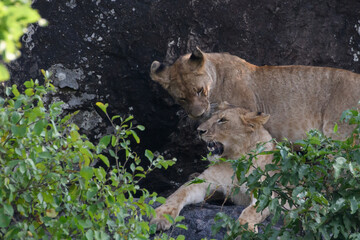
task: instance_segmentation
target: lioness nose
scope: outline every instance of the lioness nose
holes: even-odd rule
[[[200,129],[198,128],[197,130],[200,136],[206,133],[208,131],[206,130]]]

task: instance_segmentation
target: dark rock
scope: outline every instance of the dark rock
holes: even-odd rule
[[[183,210],[179,213],[186,218],[180,223],[188,227],[188,231],[181,228],[171,227],[168,231],[163,232],[172,237],[180,235],[184,235],[186,239],[192,240],[211,239],[223,239],[227,229],[222,229],[214,235],[212,231],[212,227],[215,223],[214,219],[217,213],[222,212],[234,219],[238,219],[245,206],[239,206],[226,204],[225,206],[222,206],[221,202],[217,202],[221,205],[210,203],[202,203],[185,206]],[[270,215],[259,227],[259,232],[263,232],[263,227],[270,223],[271,219]],[[281,219],[273,228],[279,229],[281,226]],[[157,233],[158,236],[162,233]]]
[[[201,172],[208,164],[199,159],[206,154],[205,145],[198,140],[194,130],[197,124],[187,119],[184,113],[164,90],[149,78],[149,69],[153,59],[170,63],[183,54],[198,46],[204,51],[229,52],[257,65],[277,65],[296,64],[337,67],[354,71],[360,73],[360,19],[359,15],[360,1],[356,0],[311,0],[289,1],[267,0],[254,1],[216,0],[201,1],[197,0],[76,0],[60,1],[53,0],[41,1],[33,0],[33,5],[49,23],[49,27],[41,28],[35,24],[30,26],[27,33],[22,37],[23,44],[22,57],[9,65],[13,79],[5,84],[21,83],[31,78],[41,79],[40,69],[51,69],[54,73],[54,82],[58,81],[59,93],[56,97],[66,102],[66,110],[70,112],[80,109],[81,113],[76,119],[84,132],[96,139],[105,131],[108,125],[96,112],[95,105],[97,101],[110,103],[110,113],[125,115],[132,113],[138,123],[145,125],[146,131],[140,134],[141,144],[133,147],[140,155],[147,148],[153,151],[158,150],[167,157],[176,157],[179,161],[175,166],[165,171],[156,171],[142,184],[151,190],[159,192],[173,190],[187,180],[187,176],[194,172]]]
[[[222,212],[236,219],[239,217],[244,208],[245,207],[232,205],[222,207],[222,206],[205,203],[189,205],[182,210],[181,215],[186,218],[180,223],[187,226],[189,230],[185,230],[181,228],[173,227],[164,232],[173,237],[180,235],[184,235],[185,239],[194,240],[201,240],[202,238],[213,239],[223,239],[226,230],[224,228],[216,234],[212,235],[211,227],[215,224],[214,218],[218,212]]]

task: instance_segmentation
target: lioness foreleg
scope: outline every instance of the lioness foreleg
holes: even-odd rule
[[[238,219],[241,225],[245,225],[247,222],[248,226],[248,229],[253,231],[258,233],[258,229],[255,225],[264,221],[270,214],[270,212],[268,208],[266,208],[262,211],[261,212],[257,212],[257,210],[255,206],[257,200],[251,194],[251,204],[243,210],[241,214]]]
[[[159,207],[155,209],[156,213],[156,217],[151,220],[149,224],[157,224],[157,230],[166,230],[172,226],[164,216],[164,214],[167,214],[174,218],[178,216],[183,207],[189,204],[198,203],[204,200],[206,195],[206,192],[209,186],[209,183],[205,183],[193,184],[189,185],[185,184],[167,198],[166,203]],[[215,191],[215,186],[212,187],[210,183],[210,191]],[[201,175],[198,177],[201,178]]]
[[[175,218],[178,216],[183,207],[189,204],[198,203],[204,201],[207,194],[211,195],[215,191],[221,192],[225,194],[229,193],[232,186],[232,179],[233,171],[230,164],[222,163],[211,166],[198,176],[199,179],[205,180],[205,182],[190,185],[187,183],[183,185],[176,191],[171,195],[167,199],[165,204],[155,209],[157,215],[150,222],[150,224],[157,224],[157,230],[165,230],[169,229],[171,225],[166,219],[163,215],[167,214]],[[241,199],[245,199],[245,197],[242,197],[243,193],[238,197]]]

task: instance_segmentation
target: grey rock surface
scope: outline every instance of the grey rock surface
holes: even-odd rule
[[[84,78],[83,71],[80,69],[69,69],[65,68],[62,64],[54,64],[48,69],[52,74],[52,79],[55,86],[57,86],[62,89],[67,87],[74,90],[78,90],[79,86],[78,81],[83,79]]]

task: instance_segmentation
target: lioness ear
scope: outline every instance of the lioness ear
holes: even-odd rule
[[[150,77],[151,77],[153,81],[155,81],[159,83],[166,89],[168,88],[170,80],[169,79],[168,75],[168,71],[167,67],[163,64],[157,61],[155,61],[151,64],[150,71]]]
[[[199,49],[201,48],[196,47],[195,51],[194,49],[193,51],[191,55],[190,54],[189,63],[192,65],[196,68],[200,68],[204,65],[205,61],[205,57],[203,52]]]
[[[265,124],[268,120],[270,117],[270,115],[259,112],[257,113],[253,112],[249,112],[241,116],[241,119],[246,126],[253,130],[255,129],[255,128]]]

